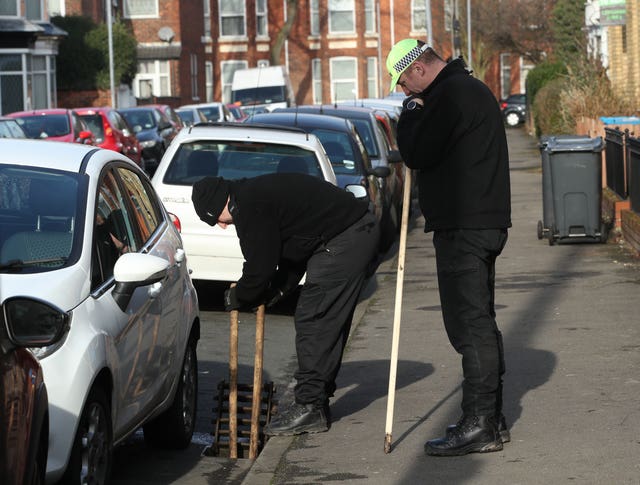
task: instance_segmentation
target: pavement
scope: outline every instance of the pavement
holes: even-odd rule
[[[503,334],[507,369],[504,387],[504,411],[513,438],[500,452],[443,458],[425,456],[423,442],[442,435],[447,424],[456,422],[460,414],[461,362],[446,338],[441,318],[431,235],[423,233],[423,220],[414,200],[407,241],[401,313],[398,364],[390,453],[384,453],[391,349],[397,281],[397,251],[392,251],[369,282],[357,310],[354,325],[338,379],[338,389],[331,403],[333,422],[329,432],[291,437],[271,437],[242,480],[242,485],[347,483],[360,484],[603,484],[640,484],[640,262],[623,243],[592,243],[550,244],[537,238],[537,223],[542,217],[541,160],[536,141],[522,128],[508,130],[512,184],[512,227],[506,247],[496,266],[496,307],[498,324]]]

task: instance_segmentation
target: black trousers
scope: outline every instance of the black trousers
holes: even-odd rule
[[[318,402],[322,403],[332,396],[336,388],[335,380],[338,373],[351,326],[353,314],[365,279],[367,266],[375,256],[379,238],[379,228],[374,215],[368,212],[358,221],[315,251],[307,265],[306,281],[301,290],[295,313],[296,345],[298,369],[294,375],[297,381],[294,391],[296,402],[303,404]]]
[[[505,371],[502,336],[496,324],[494,299],[495,287],[495,262],[507,241],[507,229],[475,230],[457,229],[434,232],[433,241],[435,249],[440,298],[445,328],[452,346],[462,356],[463,382],[462,411],[468,415],[490,415],[502,413],[502,377]]]

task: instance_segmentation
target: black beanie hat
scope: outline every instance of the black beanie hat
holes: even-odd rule
[[[192,192],[192,200],[196,212],[201,220],[212,226],[216,225],[219,217],[227,202],[229,194],[229,182],[221,177],[205,177],[194,184]]]

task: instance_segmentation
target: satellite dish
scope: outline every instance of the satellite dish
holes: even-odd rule
[[[162,41],[167,42],[171,42],[175,35],[174,31],[169,27],[165,26],[160,28],[158,32],[158,36]]]

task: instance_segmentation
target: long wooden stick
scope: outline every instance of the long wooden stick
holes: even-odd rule
[[[392,433],[393,415],[395,400],[396,380],[401,316],[405,258],[408,227],[408,219],[411,200],[411,170],[405,167],[405,175],[403,191],[403,203],[402,218],[399,247],[397,277],[393,329],[391,358],[385,432],[384,453],[391,453]]]
[[[233,459],[237,458],[237,418],[238,378],[238,322],[239,314],[237,309],[230,312],[230,332],[229,355],[229,373],[230,377],[229,398],[229,457]]]
[[[264,331],[265,313],[265,305],[263,304],[258,307],[256,315],[255,349],[252,405],[250,437],[249,459],[255,460],[258,455],[259,429],[259,422],[261,411],[262,380],[263,366]]]

